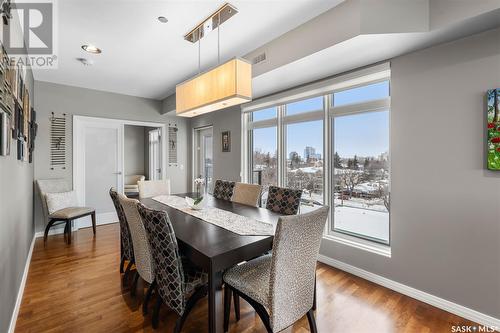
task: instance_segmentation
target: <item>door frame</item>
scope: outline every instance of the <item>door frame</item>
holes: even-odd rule
[[[191,168],[191,186],[192,192],[195,192],[196,190],[194,183],[194,179],[198,178],[197,177],[198,155],[196,150],[197,144],[196,139],[197,141],[197,133],[204,130],[212,128],[212,139],[213,137],[213,131],[214,127],[211,123],[210,125],[206,125],[194,128],[193,127],[192,134],[192,160],[193,162]],[[213,150],[213,155],[215,151]]]
[[[131,125],[149,127],[157,127],[161,129],[161,138],[162,150],[166,147],[167,133],[167,125],[162,123],[126,120],[85,116],[73,115],[72,145],[73,151],[72,167],[73,177],[73,189],[77,195],[79,206],[85,206],[85,142],[83,129],[86,124],[91,123],[105,123],[119,126],[119,140],[121,140],[118,145],[121,149],[119,153],[119,168],[121,172],[121,185],[124,181],[124,125]],[[167,160],[167,154],[162,151],[161,161],[161,170],[162,179],[166,179],[167,174],[166,170]],[[112,214],[106,214],[97,224],[105,224],[117,222],[116,213]],[[90,218],[81,218],[76,225],[77,229],[91,226]],[[118,191],[123,194],[123,186]]]

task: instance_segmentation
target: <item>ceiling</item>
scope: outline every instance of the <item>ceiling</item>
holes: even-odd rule
[[[56,31],[58,38],[57,45],[58,69],[34,70],[35,80],[45,81],[155,99],[162,99],[174,92],[176,84],[198,73],[198,45],[189,43],[182,38],[185,34],[225,2],[209,0],[201,1],[171,0],[158,1],[134,0],[123,1],[112,0],[64,0],[57,3],[57,14],[58,24]],[[242,56],[340,3],[344,0],[276,0],[272,1],[236,0],[231,2],[240,12],[221,26],[220,36],[221,62],[236,56]],[[217,64],[217,32],[214,31],[201,41],[201,71]],[[82,50],[80,46],[89,42],[99,47],[104,51],[99,55],[91,55]],[[95,63],[91,66],[84,66],[75,59],[82,57],[89,58]],[[166,16],[169,21],[164,24],[157,21],[157,16]]]
[[[379,34],[360,35],[275,69],[253,78],[253,91],[254,99],[308,83],[333,75],[393,58],[403,54],[460,38],[491,29],[498,28],[500,24],[500,9],[499,9],[429,32],[413,33]]]

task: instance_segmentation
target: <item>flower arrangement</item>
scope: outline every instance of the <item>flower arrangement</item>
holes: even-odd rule
[[[204,200],[203,202],[204,197],[201,194],[201,187],[205,184],[205,180],[202,178],[197,178],[193,181],[196,187],[196,197],[194,198],[185,197],[186,202],[190,208],[195,210],[199,210],[203,208]]]
[[[205,180],[202,178],[196,178],[194,181],[194,183],[196,187],[196,191],[197,197],[200,197],[201,191],[201,187],[205,184]]]

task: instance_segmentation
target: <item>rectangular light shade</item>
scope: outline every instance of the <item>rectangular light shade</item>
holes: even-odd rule
[[[176,86],[176,115],[186,117],[192,117],[225,108],[231,106],[238,105],[252,100],[252,85],[251,64],[244,60],[236,58],[229,61],[195,77]]]

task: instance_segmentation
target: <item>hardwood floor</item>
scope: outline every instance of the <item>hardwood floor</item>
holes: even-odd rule
[[[74,239],[71,245],[65,245],[62,235],[50,236],[44,248],[42,237],[36,240],[27,282],[16,327],[16,332],[121,332],[154,331],[151,327],[151,308],[148,316],[142,317],[141,302],[145,292],[140,282],[136,298],[131,298],[128,286],[122,286],[119,270],[119,231],[118,224],[98,226],[96,240],[92,236],[92,228],[83,229],[73,234]],[[416,300],[323,264],[319,264],[317,269],[318,283],[318,308],[316,315],[319,332],[451,332],[451,325],[474,325],[474,323]],[[237,324],[232,311],[230,332],[265,332],[261,321],[248,304],[241,300],[241,319]],[[184,328],[184,332],[207,332],[207,303],[206,299],[198,304],[188,318]],[[160,325],[157,331],[172,332],[176,316],[166,308],[162,308]],[[308,332],[308,323],[306,317],[284,332]]]

